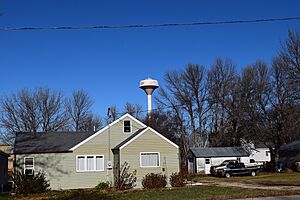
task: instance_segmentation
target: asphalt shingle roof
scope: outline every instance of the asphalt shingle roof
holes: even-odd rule
[[[300,149],[300,140],[297,140],[292,142],[281,146],[280,149],[282,151],[299,151]]]
[[[118,150],[118,149],[129,141],[140,133],[147,128],[143,128],[138,130],[137,131],[123,141],[113,148],[113,150]]]
[[[46,153],[63,152],[67,152],[67,151],[93,134],[95,132],[59,132],[47,133],[41,132],[43,133],[27,133],[21,132],[23,133],[17,133],[15,141],[14,152],[15,154],[32,153]]]
[[[240,147],[212,147],[210,148],[192,148],[190,149],[191,151],[195,156],[196,157],[228,157],[232,156],[236,157],[249,156],[249,154],[244,148]]]

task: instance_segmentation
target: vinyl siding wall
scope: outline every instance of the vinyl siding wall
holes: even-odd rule
[[[108,181],[113,182],[113,170],[107,170],[106,165],[109,158],[109,152],[110,154],[110,160],[113,161],[113,154],[111,149],[124,140],[139,129],[139,128],[143,128],[140,124],[132,120],[132,133],[129,134],[123,132],[123,122],[121,121],[117,123],[110,127],[110,149],[108,145],[108,134],[109,130],[107,129],[84,144],[80,146],[71,153],[27,154],[17,155],[17,163],[20,170],[23,170],[24,162],[24,157],[34,157],[35,165],[35,172],[42,171],[46,172],[46,176],[50,181],[50,186],[53,190],[62,189],[89,188],[95,187],[99,182],[104,182]],[[104,155],[104,171],[92,172],[76,172],[76,155]],[[125,118],[122,120],[128,120],[132,118]]]
[[[137,187],[141,187],[141,183],[142,179],[146,174],[151,173],[161,173],[166,175],[169,182],[169,176],[174,172],[179,172],[179,149],[169,143],[162,138],[148,130],[139,137],[126,146],[120,150],[120,164],[123,164],[125,161],[128,162],[131,170],[137,170]],[[140,167],[140,152],[160,152],[160,167]],[[164,172],[163,170],[164,167]]]

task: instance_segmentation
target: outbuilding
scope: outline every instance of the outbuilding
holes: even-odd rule
[[[280,162],[284,163],[285,167],[292,169],[300,169],[300,140],[297,140],[288,144],[282,145],[279,150],[279,158]]]
[[[242,162],[246,164],[250,163],[249,152],[248,152],[242,147],[212,147],[210,148],[190,148],[188,155],[188,171],[191,173],[201,173],[210,174],[210,167],[212,166],[221,164],[224,160],[236,160],[240,162]]]
[[[0,152],[0,192],[3,192],[4,188],[7,184],[8,180],[8,159],[9,155],[1,151]]]

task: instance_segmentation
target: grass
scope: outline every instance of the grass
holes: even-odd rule
[[[254,177],[250,176],[236,176],[228,178],[219,177],[215,177],[201,174],[194,177],[193,180],[198,181],[223,182],[240,182],[257,184],[266,185],[277,185],[296,186],[300,186],[300,173],[294,172],[274,173],[269,173],[263,172]]]
[[[133,200],[144,199],[153,199],[176,200],[191,199],[204,200],[221,199],[244,198],[267,196],[287,195],[294,194],[300,194],[300,191],[295,192],[287,191],[262,190],[243,189],[239,188],[234,188],[214,186],[193,186],[195,187],[182,188],[159,190],[154,190],[127,192],[121,195],[117,194],[113,195],[116,199],[126,200],[127,199]]]
[[[0,200],[6,200],[10,198],[10,195],[7,193],[0,193]]]
[[[211,185],[209,186],[202,185],[200,186],[190,186],[183,188],[168,188],[157,190],[132,190],[120,192],[116,191],[101,191],[93,189],[75,190],[53,191],[44,194],[23,196],[22,195],[18,195],[11,197],[7,194],[0,194],[0,199],[8,199],[17,200],[21,199],[32,200],[40,200],[44,199],[53,200],[96,200],[100,199],[115,200],[119,199],[124,200],[128,199],[132,200],[145,199],[167,199],[177,200],[190,199],[206,200],[219,199],[247,198],[267,196],[290,195],[296,194],[300,196],[300,190],[273,190],[251,189],[228,187],[224,187]],[[255,177],[247,176],[237,176],[229,178],[214,177],[205,175],[197,175],[192,180],[201,181],[218,182],[222,181],[227,182],[237,182],[252,183],[266,185],[293,185],[300,186],[300,173],[290,172],[285,173],[262,173]]]
[[[133,200],[137,200],[141,199],[146,200],[150,199],[177,200],[189,199],[200,200],[226,199],[239,198],[246,198],[268,196],[289,195],[296,194],[300,194],[300,191],[268,190],[259,190],[236,188],[225,187],[215,186],[192,186],[194,187],[176,188],[169,188],[157,190],[134,190],[122,192],[110,192],[96,191],[91,189],[89,190],[79,190],[57,191],[50,192],[40,195],[34,195],[24,196],[18,195],[12,198],[14,200],[24,199],[29,200],[40,200],[44,199],[53,200],[97,200],[101,199],[104,200],[126,200],[128,199]]]

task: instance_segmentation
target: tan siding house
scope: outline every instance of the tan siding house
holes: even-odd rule
[[[151,128],[136,119],[128,114],[125,115],[95,133],[39,133],[33,134],[23,133],[17,134],[15,147],[16,165],[18,170],[29,175],[41,171],[45,173],[50,182],[50,187],[55,190],[60,189],[90,188],[95,186],[100,182],[109,182],[113,185],[115,176],[117,176],[121,166],[125,161],[128,162],[132,170],[137,169],[137,187],[141,186],[141,181],[144,175],[151,172],[158,173],[162,173],[168,176],[172,173],[179,171],[179,150],[177,145],[173,143]]]

